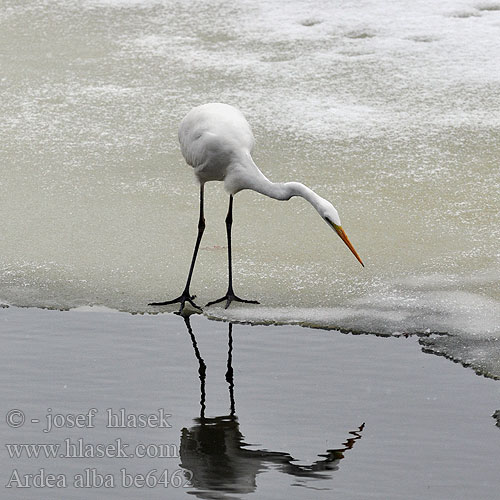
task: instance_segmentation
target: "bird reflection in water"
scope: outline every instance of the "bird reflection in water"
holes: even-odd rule
[[[188,316],[184,319],[199,365],[200,391],[200,417],[194,420],[195,424],[191,428],[182,430],[180,449],[181,467],[192,473],[191,483],[194,489],[193,494],[200,498],[208,499],[223,498],[235,498],[227,495],[252,493],[256,490],[256,478],[259,473],[271,468],[298,478],[311,479],[331,479],[330,473],[338,469],[346,451],[350,450],[361,437],[364,423],[354,431],[349,432],[350,436],[346,439],[341,448],[329,449],[317,456],[322,457],[310,465],[296,465],[296,460],[289,453],[249,449],[240,430],[238,418],[235,413],[234,386],[232,359],[233,340],[232,333],[233,324],[229,322],[228,343],[228,356],[226,378],[229,387],[230,413],[224,416],[206,417],[206,394],[205,389],[206,365],[201,355]]]

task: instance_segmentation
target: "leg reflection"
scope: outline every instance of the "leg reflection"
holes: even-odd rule
[[[351,432],[340,448],[330,449],[318,454],[318,459],[309,465],[296,465],[297,460],[288,453],[249,449],[244,439],[235,410],[233,358],[233,324],[228,324],[228,346],[226,380],[228,385],[230,404],[229,415],[206,417],[205,392],[206,365],[200,353],[189,319],[185,318],[186,326],[191,339],[195,355],[199,363],[200,392],[200,401],[201,409],[199,418],[194,419],[194,426],[182,429],[180,449],[181,466],[193,473],[191,481],[196,495],[202,498],[213,498],[214,492],[238,494],[250,493],[256,490],[256,479],[258,474],[271,468],[292,476],[313,479],[331,479],[331,472],[337,470],[340,462],[344,457],[346,451],[350,450],[359,439],[364,428],[364,423]]]
[[[200,354],[196,339],[193,333],[191,325],[189,316],[185,316],[184,321],[191,339],[195,355],[199,363],[199,367],[198,371],[200,382],[200,404],[201,408],[200,413],[200,417],[202,420],[205,416],[206,402],[206,392],[205,388],[206,380],[206,364]]]
[[[227,363],[226,380],[229,385],[230,409],[231,416],[235,415],[234,387],[234,380],[232,364],[232,357],[233,343],[232,332],[233,324],[229,322],[228,341],[228,356]]]

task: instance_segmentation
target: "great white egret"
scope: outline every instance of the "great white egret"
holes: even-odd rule
[[[266,178],[253,161],[251,154],[254,143],[254,137],[248,122],[239,110],[229,105],[220,103],[210,103],[193,108],[181,122],[178,133],[182,153],[187,163],[194,168],[194,172],[200,184],[200,209],[198,227],[198,233],[185,288],[180,296],[169,301],[149,303],[155,307],[180,302],[180,313],[186,302],[201,310],[193,301],[195,297],[190,294],[190,284],[200,244],[205,227],[204,208],[204,184],[209,181],[223,181],[225,189],[229,194],[229,209],[225,220],[226,224],[228,247],[228,271],[229,283],[226,295],[207,304],[207,306],[225,301],[226,309],[232,301],[250,303],[259,303],[253,300],[244,300],[235,295],[232,282],[231,233],[233,201],[234,195],[244,189],[251,189],[269,197],[279,200],[288,200],[294,196],[301,196],[310,203],[327,223],[341,238],[362,265],[362,261],[343,230],[338,213],[332,204],[318,195],[313,190],[298,182],[275,183]]]

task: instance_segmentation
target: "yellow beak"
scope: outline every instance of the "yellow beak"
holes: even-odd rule
[[[341,226],[337,225],[332,222],[328,221],[339,236],[341,238],[351,251],[363,267],[364,267],[364,265],[361,259],[351,243],[348,238],[345,232]]]

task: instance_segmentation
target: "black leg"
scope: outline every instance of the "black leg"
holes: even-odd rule
[[[234,195],[230,195],[229,206],[227,215],[225,220],[226,224],[228,247],[228,273],[229,281],[228,290],[225,296],[219,299],[210,302],[206,305],[207,307],[214,304],[221,302],[226,301],[225,309],[227,309],[232,301],[247,303],[257,304],[260,302],[253,300],[245,300],[238,297],[234,294],[232,283],[232,264],[231,241],[231,231],[233,219],[232,218],[233,196]]]
[[[185,288],[181,295],[174,299],[162,302],[156,302],[150,303],[147,305],[156,306],[161,306],[176,303],[180,303],[180,308],[177,314],[180,314],[184,308],[185,302],[189,302],[194,307],[201,311],[200,307],[193,302],[195,296],[190,294],[189,290],[193,272],[202,236],[205,229],[204,206],[204,185],[201,183],[200,190],[200,210],[198,226],[198,234],[189,271]]]

